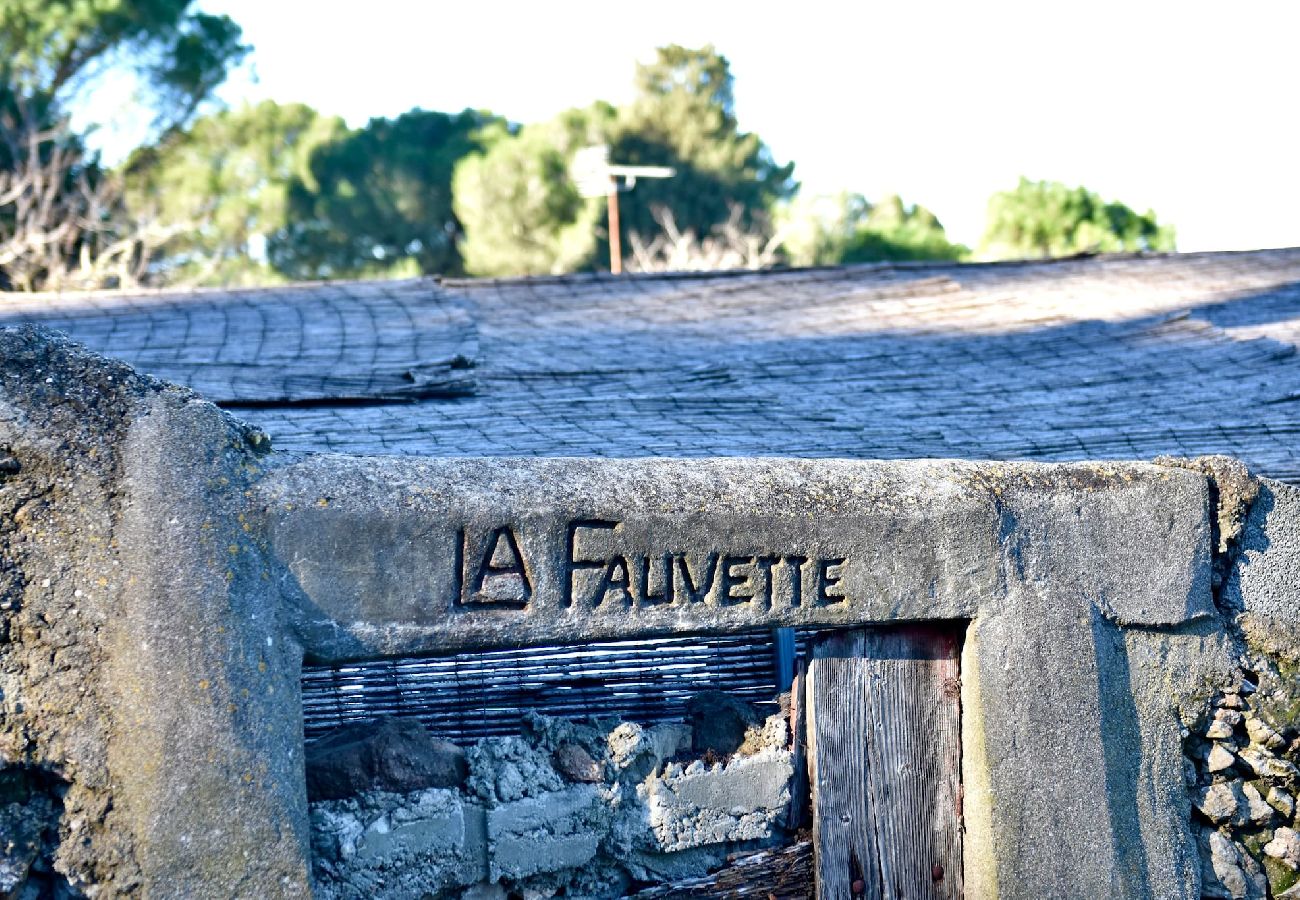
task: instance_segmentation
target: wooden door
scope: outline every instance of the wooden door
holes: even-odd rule
[[[950,898],[962,897],[961,839],[959,630],[929,625],[843,631],[819,639],[812,648],[806,683],[809,760],[813,810],[818,900]]]

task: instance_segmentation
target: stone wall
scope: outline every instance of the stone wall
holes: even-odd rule
[[[280,599],[268,586],[272,564],[251,528],[243,497],[263,461],[266,439],[185,390],[155,381],[36,328],[0,329],[0,782],[25,784],[0,809],[0,834],[27,834],[43,821],[37,854],[26,838],[0,848],[0,877],[19,890],[28,871],[76,896],[304,896],[310,891],[298,684],[301,651],[284,625]]]
[[[1200,717],[1191,724],[1185,744],[1188,783],[1193,799],[1205,897],[1223,898],[1300,897],[1300,732],[1300,524],[1300,489],[1262,479],[1249,490],[1250,502],[1235,522],[1224,525],[1224,555],[1230,561],[1220,594],[1220,607],[1237,643],[1239,677],[1224,690],[1216,692]]]
[[[318,896],[348,900],[363,898],[482,897],[496,895],[618,897],[639,886],[700,875],[722,865],[729,850],[778,843],[787,837],[794,773],[789,730],[784,712],[761,720],[740,702],[717,694],[696,698],[695,708],[709,711],[694,729],[687,723],[645,727],[625,722],[578,722],[529,716],[519,737],[483,738],[466,752],[439,743],[412,722],[356,725],[308,750],[308,782],[339,784],[335,772],[340,765],[359,775],[355,745],[381,741],[387,755],[413,761],[402,774],[376,772],[353,780],[357,793],[311,802],[312,843]],[[726,719],[741,725],[720,736]],[[459,753],[465,757],[463,768],[449,762]]]

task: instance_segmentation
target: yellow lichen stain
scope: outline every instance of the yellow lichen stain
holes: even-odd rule
[[[210,688],[210,681],[207,679],[201,679],[198,684],[199,688],[205,691]]]
[[[239,546],[235,544],[228,545],[228,552],[232,555],[238,554],[240,550]]]
[[[317,507],[327,507],[329,504],[329,498],[323,497],[318,499],[316,503]]]
[[[232,714],[238,710],[238,706],[232,702],[227,703],[227,711]]]
[[[268,667],[264,660],[259,660],[257,668],[260,673],[265,673]]]

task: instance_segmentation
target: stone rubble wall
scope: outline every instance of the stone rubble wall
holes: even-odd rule
[[[370,788],[349,797],[312,802],[310,810],[317,896],[342,900],[489,896],[496,890],[540,899],[553,896],[619,897],[631,887],[700,875],[723,864],[728,850],[783,842],[794,773],[787,717],[780,713],[749,726],[726,756],[691,749],[700,743],[689,725],[669,723],[646,728],[629,722],[582,723],[530,715],[521,736],[482,739],[466,752],[467,776],[457,785],[399,792]],[[433,738],[407,726],[407,741],[431,747]],[[308,765],[333,766],[326,758]]]
[[[1236,688],[1216,695],[1209,714],[1187,738],[1188,782],[1192,794],[1202,863],[1203,897],[1249,899],[1300,896],[1300,889],[1292,890],[1300,880],[1300,821],[1297,817],[1296,795],[1300,787],[1300,737],[1293,721],[1280,734],[1266,718],[1254,699],[1259,693],[1259,686],[1244,678]]]
[[[1250,491],[1250,503],[1235,524],[1224,526],[1222,547],[1231,551],[1231,565],[1220,594],[1220,605],[1239,643],[1240,679],[1217,693],[1188,730],[1185,745],[1187,775],[1202,862],[1203,897],[1242,900],[1300,897],[1300,707],[1300,519],[1300,489],[1261,478]]]

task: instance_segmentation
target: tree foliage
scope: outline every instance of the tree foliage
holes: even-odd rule
[[[90,91],[109,70],[128,70],[136,74],[154,112],[155,136],[173,131],[189,120],[248,48],[240,43],[240,30],[229,18],[192,11],[190,0],[0,0],[0,199],[0,287],[33,289],[128,284],[146,271],[150,252],[161,238],[155,223],[141,223],[124,209],[120,176],[103,168],[97,156],[87,150],[85,136],[71,129],[67,106],[80,92]]]
[[[550,122],[516,129],[497,128],[483,155],[466,158],[455,180],[456,210],[465,226],[464,255],[468,271],[488,275],[567,271],[592,265],[606,253],[608,235],[602,227],[604,202],[581,198],[567,175],[575,153],[585,145],[610,144],[612,161],[623,165],[670,165],[678,174],[667,180],[642,180],[621,200],[622,226],[647,244],[660,229],[653,211],[667,209],[680,233],[708,234],[732,221],[733,210],[739,208],[745,230],[765,229],[771,204],[794,194],[793,165],[778,166],[758,136],[740,131],[734,114],[733,81],[727,60],[711,47],[689,49],[674,45],[659,49],[655,61],[638,67],[635,100],[620,110],[603,103],[565,113]]]
[[[136,221],[123,214],[120,198],[120,180],[88,160],[81,143],[68,133],[62,121],[43,131],[19,106],[0,111],[0,150],[7,162],[0,170],[0,290],[57,290],[134,284],[143,279],[153,254],[171,234],[155,223]]]
[[[837,195],[798,199],[784,209],[780,221],[782,244],[789,261],[796,265],[828,265],[885,261],[939,261],[964,259],[969,253],[966,247],[950,242],[939,219],[923,206],[906,204],[895,194],[873,204],[860,194],[843,192]]]
[[[919,204],[907,205],[896,195],[891,195],[871,206],[863,223],[845,244],[840,261],[846,263],[885,261],[941,261],[962,259],[970,253],[966,247],[950,242],[942,225],[934,213]]]
[[[462,246],[465,269],[477,275],[545,274],[571,271],[590,265],[597,252],[597,227],[604,211],[604,201],[580,196],[568,173],[574,154],[585,146],[601,142],[612,127],[616,113],[608,104],[596,104],[589,108],[569,110],[550,122],[513,129],[499,122],[484,134],[485,153],[465,157],[457,169],[453,183],[455,210],[466,231]]]
[[[622,224],[630,232],[651,233],[656,227],[653,209],[668,208],[680,228],[704,233],[731,220],[733,209],[740,207],[745,228],[763,227],[766,215],[775,202],[792,197],[797,186],[793,180],[793,164],[778,165],[758,135],[740,131],[734,110],[734,82],[727,59],[710,46],[697,49],[671,45],[658,49],[655,61],[637,66],[635,99],[619,116],[610,158],[626,165],[671,165],[678,173],[671,179],[639,181],[626,206]]]
[[[965,259],[968,249],[950,242],[934,213],[892,195],[872,204],[859,194],[799,199],[792,164],[779,165],[759,136],[739,129],[730,64],[714,47],[665,46],[635,71],[635,97],[620,109],[603,102],[522,127],[472,109],[452,114],[418,109],[353,130],[300,104],[267,103],[203,115],[203,104],[248,49],[231,19],[196,10],[194,0],[0,0],[0,289],[128,285],[142,280],[234,284],[280,280],[428,273],[503,275],[566,272],[604,264],[609,242],[604,199],[580,197],[570,169],[579,149],[604,144],[615,164],[671,166],[672,179],[642,179],[621,200],[622,228],[636,268]],[[1080,187],[1022,179],[1017,188],[993,196],[981,252],[991,256],[1056,256],[1081,252],[1173,249],[1173,229]],[[130,72],[154,118],[149,140],[120,169],[108,170],[70,124],[69,108],[113,73]]]
[[[1174,228],[1160,225],[1152,211],[1141,215],[1120,202],[1104,202],[1099,195],[1080,186],[1072,188],[1059,182],[1022,179],[1015,189],[994,194],[989,202],[987,224],[981,247],[983,255],[1007,258],[1065,256],[1083,252],[1164,251],[1175,249]]]
[[[66,103],[71,93],[89,88],[111,67],[130,69],[141,78],[158,124],[165,129],[185,123],[224,79],[229,69],[251,49],[240,42],[241,30],[229,17],[194,11],[192,0],[0,0],[0,84],[29,103],[43,99],[43,107]]]
[[[276,269],[294,278],[352,277],[390,270],[396,264],[408,272],[456,274],[463,270],[460,256],[461,224],[453,209],[452,178],[457,162],[482,146],[481,131],[498,120],[488,114],[472,110],[452,114],[414,109],[394,119],[374,118],[364,127],[316,147],[306,170],[293,180],[288,197],[288,228],[271,242],[270,253]]]
[[[216,284],[248,284],[274,280],[276,275],[267,263],[267,246],[281,239],[290,226],[290,186],[311,182],[310,163],[313,152],[346,134],[342,120],[321,116],[305,105],[264,102],[234,110],[223,110],[198,119],[191,127],[168,136],[159,146],[138,151],[127,164],[127,203],[129,210],[176,230],[161,250],[156,273],[170,281]]]

